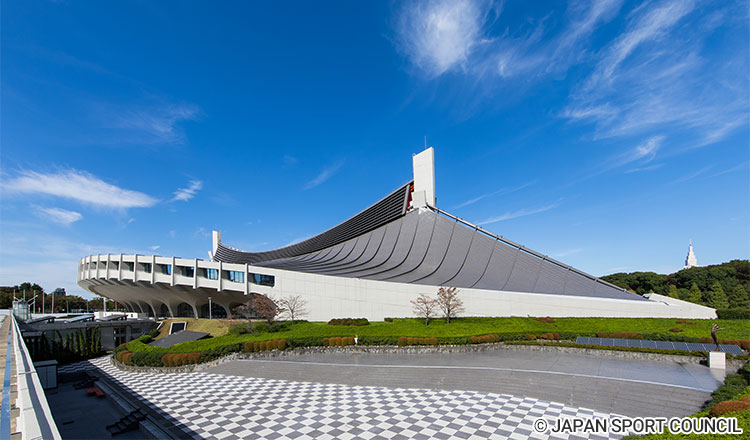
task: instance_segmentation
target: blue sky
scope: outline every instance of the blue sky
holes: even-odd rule
[[[411,178],[411,155],[421,150],[425,139],[435,147],[438,207],[594,275],[640,270],[668,273],[680,269],[691,238],[702,266],[750,256],[749,16],[747,2],[623,1],[553,3],[460,1],[247,3],[243,2],[55,2],[10,0],[2,3],[0,134],[0,285],[32,280],[49,290],[59,287],[81,294],[75,283],[77,259],[91,253],[134,253],[207,258],[211,229],[221,229],[225,243],[246,250],[267,250],[312,236],[360,211]]]

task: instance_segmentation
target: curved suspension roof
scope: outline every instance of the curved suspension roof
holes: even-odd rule
[[[437,209],[409,209],[411,181],[378,202],[341,224],[305,241],[275,250],[256,253],[244,252],[219,243],[215,251],[214,260],[235,263],[246,263],[258,266],[325,275],[436,286],[579,296],[634,300],[648,300],[642,297],[587,274],[450,216],[441,215]]]

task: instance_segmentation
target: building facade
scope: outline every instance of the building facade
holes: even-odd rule
[[[220,232],[214,231],[210,261],[169,257],[114,254],[89,256],[79,261],[78,284],[91,292],[113,299],[137,311],[160,316],[207,316],[210,303],[213,316],[231,314],[232,308],[247,301],[250,294],[263,294],[278,297],[298,296],[306,301],[309,320],[326,320],[338,317],[366,317],[373,320],[412,316],[411,300],[423,293],[434,295],[440,286],[456,287],[460,290],[467,316],[591,316],[711,318],[716,316],[714,309],[660,296],[642,297],[536,252],[450,214],[435,206],[434,149],[429,148],[413,157],[413,179],[350,219],[310,239],[276,250],[252,253],[233,248],[222,241]]]

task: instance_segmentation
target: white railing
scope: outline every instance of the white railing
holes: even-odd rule
[[[53,439],[62,439],[54,420],[41,384],[15,318],[10,314],[13,351],[15,357],[16,369],[17,397],[16,404],[20,411],[18,426],[20,430],[22,440]]]

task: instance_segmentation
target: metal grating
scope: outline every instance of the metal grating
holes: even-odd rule
[[[693,352],[709,352],[715,350],[715,344],[694,343],[644,340],[601,338],[593,337],[578,337],[575,343],[590,345],[612,346],[625,347],[652,348],[667,350],[677,350]],[[743,355],[745,354],[739,346],[733,345],[720,344],[721,351],[729,354],[738,355]]]

